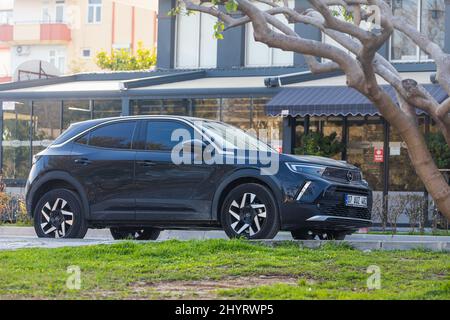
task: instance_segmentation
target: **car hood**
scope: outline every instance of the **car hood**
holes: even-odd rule
[[[358,168],[344,161],[340,161],[329,158],[322,157],[316,156],[311,156],[303,155],[301,156],[297,155],[293,155],[281,154],[281,160],[287,162],[299,162],[312,165],[317,165],[349,169],[357,170]]]

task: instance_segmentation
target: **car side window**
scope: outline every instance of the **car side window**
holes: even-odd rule
[[[92,146],[105,148],[124,149],[131,149],[136,123],[134,120],[129,122],[120,122],[107,125],[101,127],[93,130],[89,133],[82,137],[77,140],[77,143],[86,144]]]
[[[182,137],[175,137],[174,141],[172,141],[172,135],[176,129],[182,129],[186,130],[185,133],[189,135],[190,139],[193,139],[193,128],[179,121],[161,120],[156,120],[154,121],[147,121],[146,127],[146,131],[145,150],[160,151],[171,151],[176,145],[182,141]]]

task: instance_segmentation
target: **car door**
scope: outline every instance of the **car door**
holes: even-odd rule
[[[134,167],[136,152],[132,148],[133,139],[136,133],[136,121],[118,121],[106,124],[92,130],[74,142],[74,147],[72,153],[72,173],[85,188],[89,202],[92,220],[135,220],[135,197],[133,193],[134,183]]]
[[[211,220],[211,201],[214,188],[211,184],[210,176],[214,174],[216,166],[212,165],[187,163],[175,164],[172,160],[171,153],[182,140],[172,141],[172,135],[176,129],[181,129],[192,138],[194,130],[190,125],[179,120],[154,119],[143,121],[141,133],[142,133],[143,146],[141,151],[137,151],[135,180],[136,186],[136,220],[166,221]]]

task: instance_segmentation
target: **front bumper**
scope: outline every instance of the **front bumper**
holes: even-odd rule
[[[295,197],[284,202],[282,206],[282,228],[285,230],[311,229],[318,230],[343,231],[353,231],[362,228],[372,226],[371,216],[372,206],[372,192],[368,187],[358,184],[330,184],[324,185],[320,195],[312,203],[305,203],[296,199]],[[345,199],[346,194],[366,196],[368,201],[367,208],[346,206]]]

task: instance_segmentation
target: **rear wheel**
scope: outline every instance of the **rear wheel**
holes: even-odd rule
[[[160,233],[160,229],[150,228],[133,229],[125,228],[110,228],[111,236],[112,234],[113,239],[118,240],[123,240],[127,239],[132,240],[155,240],[159,237]]]
[[[261,185],[253,183],[241,184],[235,188],[225,197],[221,211],[221,222],[225,232],[230,238],[243,237],[249,239],[271,239],[275,237],[280,228],[280,222],[276,202],[271,192],[265,187]]]
[[[37,236],[41,238],[83,238],[87,231],[87,224],[82,211],[82,206],[78,196],[75,192],[67,189],[56,189],[46,193],[38,202],[34,211],[34,226]]]

